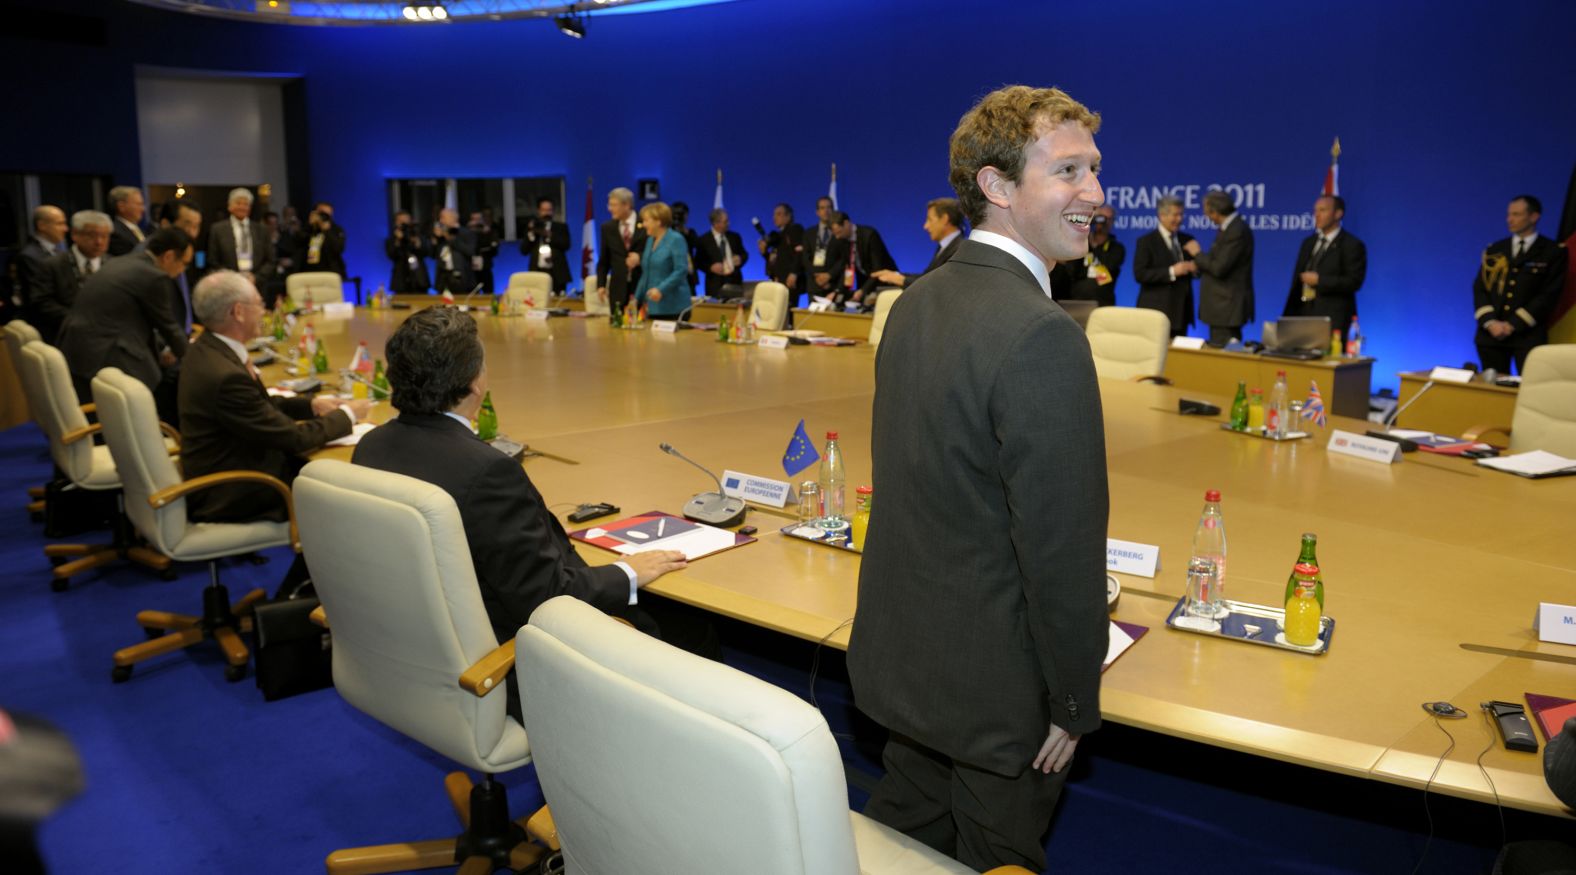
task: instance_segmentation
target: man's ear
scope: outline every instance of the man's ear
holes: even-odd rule
[[[987,165],[979,170],[976,175],[976,184],[989,202],[1001,208],[1006,209],[1010,208],[1010,197],[1012,189],[1012,183],[994,166]]]

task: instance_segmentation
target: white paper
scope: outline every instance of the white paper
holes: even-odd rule
[[[1119,626],[1113,622],[1109,628],[1109,641],[1108,650],[1102,666],[1109,666],[1136,641]]]
[[[376,427],[376,423],[366,422],[359,422],[352,426],[351,434],[329,442],[325,446],[342,447],[356,446],[364,435]]]
[[[1534,619],[1534,628],[1539,634],[1540,640],[1553,643],[1576,644],[1576,607],[1552,603],[1542,602]]]
[[[1469,369],[1435,366],[1428,375],[1428,379],[1436,382],[1463,383],[1471,382],[1475,373]]]
[[[353,317],[354,313],[354,304],[347,302],[332,302],[322,305],[321,310],[322,317],[326,319],[347,319]]]
[[[1576,468],[1576,460],[1566,458],[1541,450],[1535,450],[1512,455],[1477,460],[1479,465],[1511,473],[1534,475],[1548,474]]]
[[[1159,547],[1111,538],[1107,538],[1107,570],[1149,578],[1155,577],[1159,559]]]
[[[1434,433],[1423,430],[1418,430],[1391,428],[1387,433],[1395,437],[1408,440],[1416,440],[1434,437]]]
[[[1203,349],[1205,342],[1205,338],[1198,338],[1182,336],[1172,338],[1171,348],[1181,349],[1198,350]]]
[[[683,552],[687,560],[693,560],[734,546],[737,539],[733,532],[702,525],[692,530],[675,536],[666,536],[645,544],[621,544],[616,548],[617,552],[627,555],[653,550],[674,550]],[[625,536],[620,532],[619,537]]]

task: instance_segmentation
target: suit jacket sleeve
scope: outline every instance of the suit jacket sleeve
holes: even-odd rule
[[[1485,250],[1480,257],[1480,265],[1474,279],[1473,289],[1474,311],[1474,318],[1480,328],[1484,327],[1494,316],[1495,309],[1494,302],[1484,281],[1483,272],[1481,265],[1481,257],[1489,255],[1489,251]]]
[[[553,222],[551,237],[549,244],[555,255],[555,261],[561,262],[563,256],[570,250],[571,242],[568,226],[564,223]]]
[[[1335,260],[1334,271],[1318,270],[1319,278],[1316,288],[1319,295],[1353,297],[1363,284],[1366,273],[1366,246],[1356,238],[1344,233],[1337,238],[1336,245],[1340,247],[1340,258]],[[1321,258],[1320,268],[1325,268],[1325,260]]]
[[[598,248],[596,267],[596,275],[599,288],[606,290],[609,273],[609,263],[611,248],[609,228],[605,224],[600,228],[601,244]]]
[[[527,621],[532,610],[551,597],[568,594],[607,612],[627,606],[629,599],[628,575],[615,565],[589,568],[555,527],[538,491],[531,485],[518,462],[502,455],[482,469],[467,489],[461,513],[469,541],[488,544],[492,549],[472,550],[479,576],[493,583],[499,600],[512,615],[508,625],[516,628]]]
[[[228,223],[216,222],[208,226],[206,246],[206,264],[209,270],[232,267],[223,257],[220,246],[218,242],[220,238],[219,231],[221,225],[228,231]]]
[[[872,228],[869,237],[869,246],[870,250],[867,263],[870,267],[870,273],[880,270],[897,270],[896,264],[878,230]]]
[[[1112,239],[1104,255],[1100,257],[1100,261],[1110,272],[1113,284],[1119,279],[1126,255],[1125,245],[1116,240]]]
[[[1569,257],[1565,248],[1559,245],[1549,246],[1549,266],[1544,274],[1542,283],[1528,294],[1523,308],[1536,320],[1526,327],[1546,326],[1562,293],[1569,264]],[[1519,311],[1513,311],[1522,321],[1526,321]]]
[[[1246,220],[1239,217],[1233,224],[1230,233],[1222,232],[1217,238],[1209,250],[1200,252],[1194,259],[1196,265],[1202,271],[1218,278],[1230,272],[1246,256],[1246,237],[1236,225]]]
[[[62,294],[67,284],[75,282],[74,269],[70,262],[57,258],[52,258],[33,271],[27,280],[30,286],[30,292],[27,299],[36,314],[44,321],[59,325],[70,312],[70,306]],[[67,253],[65,260],[74,257]]]
[[[1074,735],[1091,731],[1100,725],[1099,691],[1101,667],[1107,650],[1109,625],[1105,583],[1107,526],[1109,506],[1101,400],[1088,343],[1074,321],[1047,314],[1038,319],[1015,338],[991,389],[989,410],[998,441],[1001,474],[1009,505],[1011,534],[1023,582],[1027,624],[1051,699],[1052,721]]]
[[[329,441],[350,434],[351,423],[343,411],[336,410],[322,417],[310,417],[310,401],[306,399],[291,399],[305,402],[306,410],[292,404],[288,414],[281,404],[277,406],[258,390],[257,386],[243,371],[232,371],[221,379],[215,399],[214,415],[223,432],[240,442],[265,446],[289,454],[300,454],[321,446]],[[309,417],[297,422],[291,415],[307,413]]]
[[[1160,240],[1144,237],[1137,244],[1133,264],[1133,276],[1140,285],[1167,284],[1173,281],[1168,253],[1164,253],[1163,247],[1157,244]],[[1163,253],[1166,260],[1160,260]],[[1156,245],[1150,245],[1153,241]]]
[[[147,320],[177,358],[184,357],[187,351],[188,343],[182,324],[176,322],[172,310],[168,282],[161,282],[140,291],[135,297]]]

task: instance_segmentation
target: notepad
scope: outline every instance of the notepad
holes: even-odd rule
[[[358,444],[362,437],[376,427],[376,423],[366,422],[361,422],[354,425],[350,434],[327,443],[326,446],[337,447],[352,447]]]
[[[1526,693],[1525,698],[1531,711],[1544,731],[1546,740],[1551,740],[1562,731],[1566,721],[1572,717],[1576,717],[1576,700],[1531,693]]]
[[[1569,459],[1540,449],[1511,455],[1477,460],[1479,465],[1529,478],[1576,474],[1576,459]]]
[[[675,550],[683,553],[688,561],[756,541],[754,537],[692,521],[660,511],[651,511],[643,514],[569,533],[570,538],[628,556],[650,550]]]
[[[1102,665],[1101,673],[1108,668],[1127,650],[1148,631],[1148,627],[1135,624],[1117,621],[1110,621],[1108,652]]]

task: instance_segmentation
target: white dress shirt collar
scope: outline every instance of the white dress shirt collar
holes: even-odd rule
[[[1520,251],[1524,252],[1532,246],[1536,241],[1539,235],[1535,228],[1524,235],[1512,235],[1511,241],[1512,245],[1512,253],[1516,252],[1519,245]]]
[[[220,341],[235,355],[240,362],[244,365],[249,363],[249,357],[245,345],[238,341],[223,334],[216,332],[210,332]]]
[[[1051,291],[1047,266],[1031,251],[1016,241],[1002,235],[976,228],[970,234],[969,239],[997,248],[1011,255],[1023,264],[1035,278],[1047,297],[1051,297]]]
[[[116,215],[116,220],[125,226],[131,231],[139,242],[145,239],[141,228],[134,223],[126,219],[122,216]]]
[[[35,234],[34,238],[40,247],[46,252],[52,254],[59,252],[61,247],[60,243],[52,243],[41,236]]]
[[[943,238],[937,244],[939,249],[944,249],[960,236],[962,230],[955,230]]]
[[[84,256],[74,244],[69,248],[72,255],[76,262],[79,273],[85,273],[90,265],[95,273],[101,266],[102,260],[102,256],[90,259]]]
[[[452,411],[447,411],[443,414],[451,418],[465,426],[466,429],[474,434],[478,432],[470,420]]]
[[[1229,215],[1225,216],[1218,228],[1219,231],[1223,232],[1233,221],[1237,219],[1239,214],[1234,212]]]

